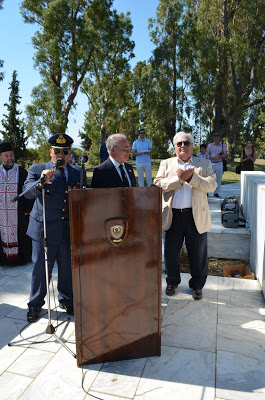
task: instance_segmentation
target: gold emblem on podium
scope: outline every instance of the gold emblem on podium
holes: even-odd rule
[[[115,225],[111,227],[111,234],[114,241],[118,240],[119,241],[123,240],[119,238],[123,237],[122,236],[123,232],[124,231],[123,226],[119,225]]]
[[[117,246],[121,244],[125,239],[127,235],[128,227],[128,222],[127,218],[117,217],[115,218],[110,218],[106,220],[105,221],[105,233],[107,238],[113,245]]]

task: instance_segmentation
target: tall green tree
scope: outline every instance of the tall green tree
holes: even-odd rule
[[[16,158],[21,161],[25,160],[26,154],[26,150],[27,138],[25,134],[24,123],[19,117],[22,111],[18,110],[18,105],[19,107],[21,97],[19,95],[19,82],[17,79],[17,72],[13,70],[12,81],[9,88],[10,89],[9,102],[4,104],[7,108],[8,113],[5,115],[4,113],[4,118],[1,122],[4,129],[0,131],[3,137],[3,141],[8,141],[12,142],[13,147]]]
[[[150,60],[152,68],[151,74],[152,76],[150,84],[153,89],[151,95],[153,99],[151,106],[155,111],[159,121],[162,117],[164,127],[168,138],[171,142],[177,130],[184,129],[190,112],[188,99],[186,94],[185,79],[185,71],[182,61],[179,56],[179,46],[183,33],[184,28],[182,19],[184,10],[185,1],[175,0],[161,0],[157,8],[156,18],[150,20],[149,28],[151,38],[156,47]]]
[[[181,54],[189,68],[188,73],[193,96],[196,102],[207,115],[211,123],[210,128],[211,134],[217,131],[227,138],[229,158],[233,158],[235,145],[240,134],[241,122],[245,111],[265,101],[264,83],[265,79],[264,63],[265,59],[265,4],[263,0],[248,1],[244,0],[206,0],[190,1],[186,0],[186,15],[182,18],[187,27],[181,45]]]
[[[134,70],[134,78],[135,90],[137,91],[140,105],[140,120],[147,130],[148,138],[152,140],[153,149],[151,154],[155,157],[168,157],[168,147],[178,129],[191,129],[189,122],[189,118],[191,110],[190,105],[190,101],[187,94],[187,85],[185,79],[185,72],[182,61],[179,56],[179,44],[183,35],[183,23],[182,19],[184,10],[184,2],[176,0],[160,0],[156,14],[156,18],[149,20],[149,27],[151,39],[156,46],[152,56],[148,62],[144,61],[138,63]]]
[[[106,134],[121,133],[125,134],[127,137],[129,142],[132,143],[136,131],[139,125],[139,109],[132,99],[130,88],[130,80],[131,74],[129,72],[116,81],[116,86],[110,95],[109,91],[111,84],[106,88],[108,97],[103,97],[102,87],[97,84],[90,86],[89,91],[86,91],[86,87],[84,86],[85,93],[88,97],[88,103],[89,109],[86,113],[86,116],[83,128],[84,132],[80,134],[82,146],[87,150],[90,149],[91,157],[91,162],[95,162],[98,156],[100,144],[104,141]]]
[[[76,106],[75,101],[79,88],[90,68],[94,52],[110,39],[112,19],[115,12],[111,10],[112,0],[49,0],[45,1],[39,0],[24,0],[21,5],[21,11],[26,23],[38,24],[39,29],[33,37],[33,45],[35,49],[35,65],[39,70],[43,82],[33,90],[33,104],[27,108],[29,132],[34,136],[42,137],[44,130],[50,134],[57,132],[65,132],[68,122],[69,114],[72,108]]]
[[[155,158],[163,158],[167,157],[167,151],[170,140],[169,132],[171,132],[170,123],[172,114],[171,97],[170,98],[171,88],[170,83],[163,72],[163,68],[152,68],[152,65],[145,62],[138,62],[133,71],[133,87],[132,89],[139,105],[139,117],[140,125],[145,128],[148,138],[152,143],[152,156]]]
[[[100,48],[95,49],[91,64],[91,68],[84,80],[81,90],[87,97],[88,101],[88,111],[86,114],[86,118],[84,127],[85,133],[81,134],[82,140],[85,144],[88,136],[92,141],[92,151],[95,146],[98,152],[99,143],[105,143],[106,133],[113,133],[117,131],[121,117],[121,110],[125,105],[127,98],[126,94],[128,85],[127,83],[130,78],[130,70],[129,61],[133,56],[134,42],[131,41],[132,27],[131,21],[129,14],[125,15],[122,13],[118,15],[114,14],[112,22],[110,40],[105,43],[105,45]]]

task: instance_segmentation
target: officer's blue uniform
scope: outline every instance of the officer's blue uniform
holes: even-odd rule
[[[45,184],[45,195],[46,225],[48,245],[49,272],[50,278],[54,262],[57,261],[58,267],[58,282],[59,302],[63,305],[68,306],[73,304],[71,261],[70,239],[69,218],[68,187],[78,187],[80,184],[80,171],[67,164],[68,176],[67,186],[62,175],[58,169],[50,181],[51,182]],[[31,289],[30,300],[28,304],[29,308],[39,309],[45,304],[44,299],[47,292],[45,271],[44,252],[42,240],[43,238],[43,209],[42,192],[35,188],[27,192],[24,196],[31,199],[37,197],[30,215],[30,220],[27,233],[32,239],[32,260],[34,264]],[[37,181],[40,177],[43,170],[52,168],[53,162],[33,165],[29,169],[27,179],[24,185],[23,190],[30,184]]]

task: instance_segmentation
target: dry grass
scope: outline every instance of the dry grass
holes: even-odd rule
[[[218,276],[223,276],[223,268],[226,266],[233,266],[244,265],[249,268],[250,268],[249,260],[235,259],[236,260],[231,259],[209,258],[208,260],[208,264],[209,268],[208,273],[209,275]],[[181,257],[181,272],[188,273],[190,272],[189,267],[188,258],[186,254],[182,254]]]

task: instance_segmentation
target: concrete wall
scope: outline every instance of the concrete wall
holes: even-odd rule
[[[250,261],[251,267],[261,285],[265,297],[265,174],[262,172],[251,172],[241,171],[241,198],[240,200],[245,218],[249,218],[251,235],[250,250]]]

